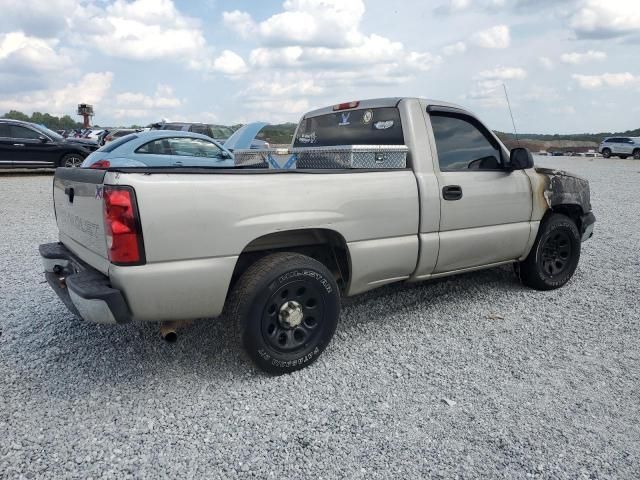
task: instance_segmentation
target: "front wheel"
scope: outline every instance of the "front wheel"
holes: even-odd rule
[[[611,150],[607,148],[605,148],[604,150],[603,148],[602,154],[604,158],[610,158],[611,154]]]
[[[229,300],[229,309],[231,320],[236,323],[242,345],[250,358],[262,370],[275,374],[289,373],[307,366],[316,361],[333,337],[340,312],[340,294],[334,278],[324,265],[309,257],[295,253],[276,253],[260,259],[246,270],[238,281]]]
[[[577,226],[569,217],[561,214],[552,214],[541,224],[538,236],[528,256],[520,265],[520,278],[524,284],[538,290],[549,290],[562,287],[571,279],[577,267],[580,257],[581,241]]]
[[[59,166],[64,167],[71,168],[75,168],[80,167],[84,160],[84,158],[81,154],[71,153],[63,156],[59,163]]]
[[[640,159],[640,149],[635,149],[633,153],[633,158],[637,160]]]

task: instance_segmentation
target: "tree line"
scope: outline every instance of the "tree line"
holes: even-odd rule
[[[67,130],[71,129],[82,128],[83,124],[75,120],[68,115],[65,115],[61,117],[54,116],[47,113],[35,112],[30,116],[22,112],[14,110],[10,110],[1,117],[4,118],[30,122],[43,125],[53,130]]]

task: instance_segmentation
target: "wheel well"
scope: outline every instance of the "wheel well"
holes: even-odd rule
[[[562,204],[553,206],[550,210],[548,210],[543,219],[543,221],[549,216],[554,213],[559,213],[565,215],[574,221],[579,231],[580,231],[581,227],[581,218],[584,213],[582,207],[576,204]]]
[[[346,291],[350,278],[350,259],[347,245],[344,237],[335,231],[326,229],[301,229],[287,231],[275,232],[255,239],[245,247],[239,257],[234,270],[229,291],[230,291],[245,270],[259,259],[270,254],[283,251],[300,253],[315,259],[325,265],[334,276],[338,285],[342,291]]]

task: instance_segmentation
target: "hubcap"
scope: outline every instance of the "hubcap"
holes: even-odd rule
[[[293,328],[299,326],[302,322],[304,315],[302,307],[298,302],[294,301],[290,301],[284,304],[283,304],[280,310],[279,317],[280,324],[285,328]]]
[[[555,232],[547,239],[543,246],[541,255],[539,261],[545,274],[551,277],[555,277],[565,271],[570,262],[572,251],[572,246],[568,235],[563,232]]]
[[[267,301],[263,312],[261,325],[263,337],[268,345],[276,351],[290,353],[303,350],[313,343],[315,339],[320,333],[322,329],[325,308],[322,293],[315,285],[301,281],[294,281],[281,287],[273,293]]]
[[[65,163],[65,167],[78,167],[82,164],[83,160],[83,159],[79,157],[74,156],[68,158]]]

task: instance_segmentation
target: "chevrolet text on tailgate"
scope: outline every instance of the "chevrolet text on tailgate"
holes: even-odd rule
[[[260,368],[273,373],[290,372],[313,363],[330,342],[339,321],[341,298],[395,282],[414,282],[512,263],[522,283],[539,290],[556,289],[569,281],[578,265],[581,243],[592,236],[594,224],[588,181],[565,172],[534,167],[530,153],[521,147],[509,151],[475,115],[453,104],[416,98],[387,98],[342,104],[306,113],[300,121],[291,148],[283,150],[235,150],[231,161],[208,160],[203,146],[184,138],[159,138],[143,132],[120,140],[131,153],[100,158],[106,151],[97,150],[89,159],[99,168],[58,168],[54,180],[54,202],[60,241],[39,246],[48,282],[69,309],[89,322],[118,324],[134,321],[161,321],[166,328],[181,320],[225,316],[234,320],[245,351]]]

